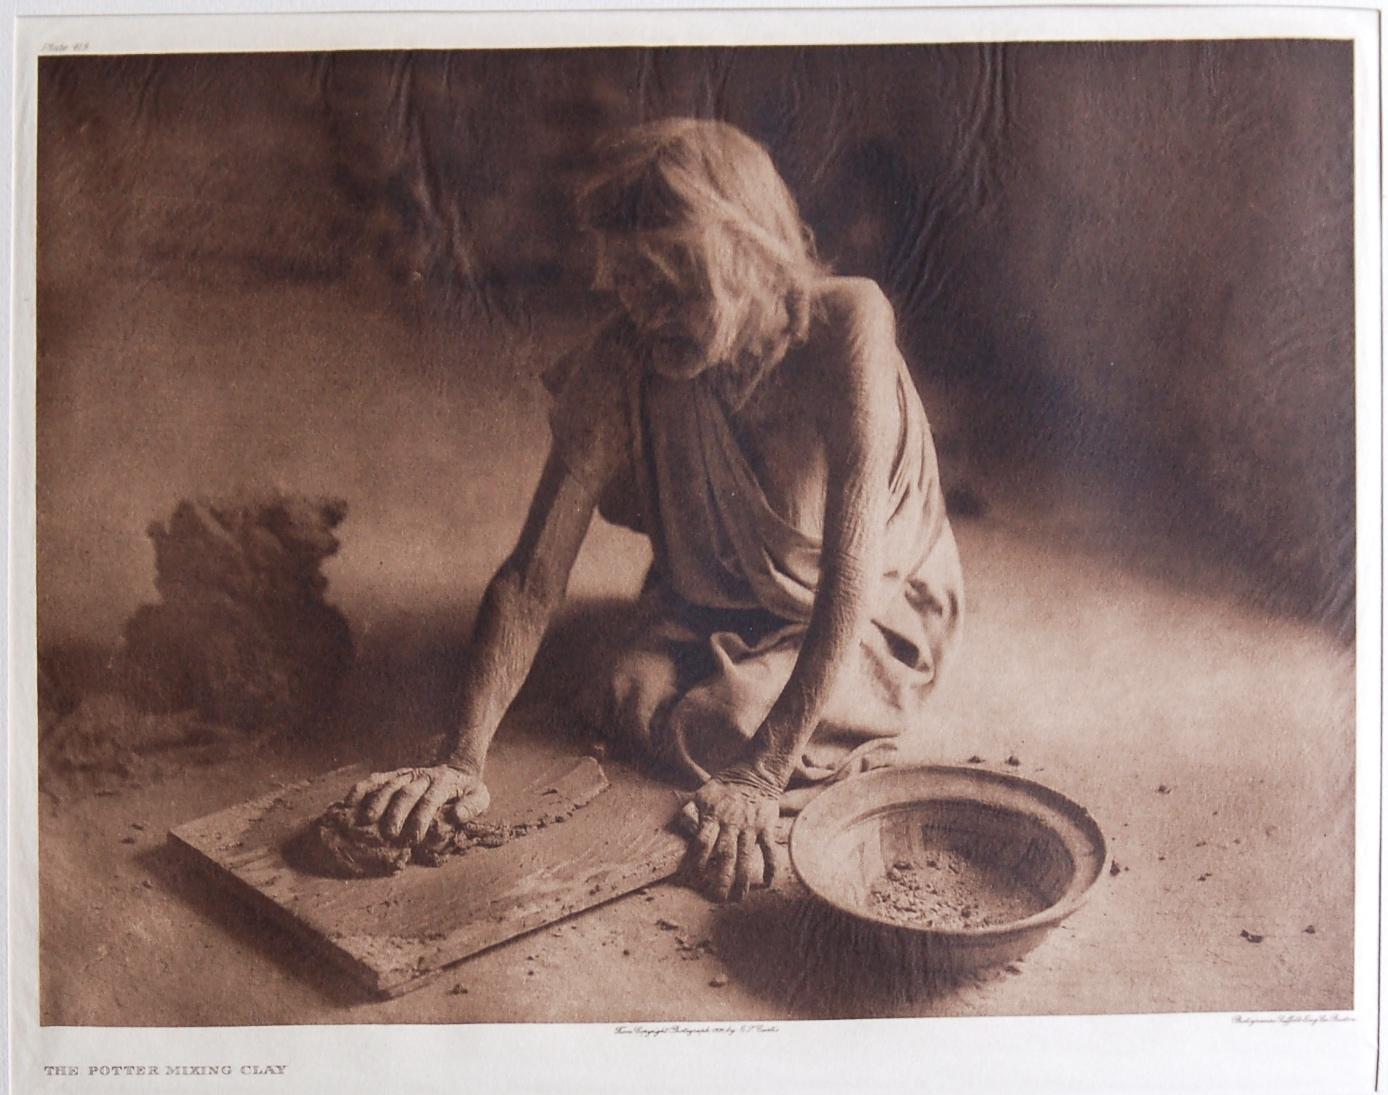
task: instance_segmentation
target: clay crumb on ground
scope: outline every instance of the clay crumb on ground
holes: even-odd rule
[[[894,922],[913,926],[953,930],[989,927],[1016,922],[1043,910],[1048,903],[993,866],[980,863],[958,852],[938,850],[920,866],[899,860],[869,887],[868,902],[871,911]]]
[[[979,764],[984,763],[984,758],[976,754],[969,757],[966,762],[970,764]]]
[[[1109,871],[1109,875],[1117,877],[1123,869],[1115,858],[1111,863]]]
[[[681,960],[696,960],[707,954],[717,954],[716,948],[712,940],[708,938],[702,938],[697,941],[691,941],[680,935],[676,935],[675,941]]]
[[[1005,763],[1010,766],[1016,767],[1022,765],[1020,760],[1014,753],[1006,758]]]
[[[1156,794],[1167,795],[1171,793],[1172,788],[1165,784],[1161,784],[1156,789]]]
[[[1240,937],[1250,943],[1258,944],[1262,942],[1265,938],[1263,934],[1253,933],[1245,929],[1240,931]]]
[[[1316,934],[1316,929],[1314,925],[1309,925],[1303,929],[1303,933],[1312,935]]]
[[[726,986],[730,980],[726,974],[719,973],[710,979],[709,984],[711,987],[720,988]]]

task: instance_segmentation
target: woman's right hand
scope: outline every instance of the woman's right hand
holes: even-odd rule
[[[480,776],[447,764],[421,768],[408,768],[374,774],[356,784],[345,799],[348,806],[358,806],[358,819],[365,824],[379,823],[381,833],[388,839],[411,845],[418,844],[424,837],[439,810],[446,807],[453,822],[458,824],[481,815],[490,805],[490,795]]]

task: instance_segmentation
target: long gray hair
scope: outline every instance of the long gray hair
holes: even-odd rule
[[[646,253],[656,267],[680,272],[680,288],[715,301],[715,332],[708,350],[711,362],[760,369],[772,364],[808,332],[810,287],[827,272],[816,256],[812,235],[802,221],[796,203],[764,147],[732,125],[718,121],[670,117],[619,131],[600,146],[598,167],[578,190],[576,209],[581,226],[601,236],[621,237]]]

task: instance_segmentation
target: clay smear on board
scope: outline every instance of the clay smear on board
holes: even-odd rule
[[[868,910],[897,923],[917,927],[957,930],[990,927],[1013,923],[1045,910],[1048,902],[1000,870],[949,850],[932,851],[921,863],[898,861],[868,887]]]
[[[441,810],[422,841],[413,847],[393,842],[382,835],[377,824],[359,823],[356,807],[340,801],[332,805],[293,842],[292,857],[296,864],[319,874],[345,878],[377,877],[397,873],[411,863],[434,867],[476,848],[496,848],[553,824],[561,824],[610,786],[604,772],[595,758],[584,757],[557,778],[523,794],[495,814],[456,824],[442,817],[448,810]]]

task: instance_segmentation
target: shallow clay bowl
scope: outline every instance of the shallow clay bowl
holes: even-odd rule
[[[794,869],[814,896],[851,920],[910,943],[937,969],[968,970],[1012,961],[1034,948],[1050,930],[1076,910],[1104,870],[1107,854],[1104,836],[1086,810],[1049,788],[1028,780],[976,768],[925,766],[880,769],[837,783],[816,797],[798,817],[791,832],[790,849]],[[1015,893],[1021,906],[1036,910],[1020,918],[978,927],[933,926],[900,922],[881,913],[870,892],[893,867],[908,865],[914,870],[939,867],[943,852],[958,864],[961,857]]]

